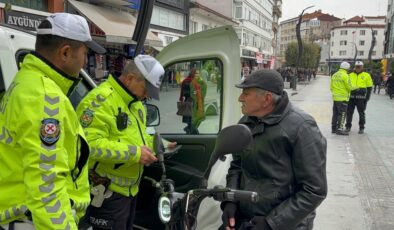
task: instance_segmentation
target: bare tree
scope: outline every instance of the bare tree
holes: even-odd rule
[[[369,65],[372,67],[372,54],[374,47],[376,44],[376,37],[372,26],[371,25],[372,40],[371,45],[369,51],[368,57]],[[372,70],[372,68],[370,69]]]

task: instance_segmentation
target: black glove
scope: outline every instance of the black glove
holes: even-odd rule
[[[251,229],[254,230],[272,230],[270,226],[268,224],[266,220],[265,216],[256,216],[251,219],[251,223],[255,226]]]
[[[228,226],[232,228],[235,228],[235,226],[229,226],[229,219],[235,217],[235,213],[237,209],[237,204],[232,202],[223,202],[221,206],[223,211],[222,218],[223,223],[224,227],[226,227]]]

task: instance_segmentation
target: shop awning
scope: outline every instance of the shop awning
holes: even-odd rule
[[[79,13],[85,17],[99,28],[105,33],[105,41],[107,42],[129,44],[135,44],[136,42],[132,40],[132,37],[137,19],[132,15],[123,11],[119,10],[102,7],[95,5],[73,0],[67,0]],[[147,45],[158,47],[163,47],[163,43],[156,35],[149,31],[148,32],[147,37],[145,43]]]

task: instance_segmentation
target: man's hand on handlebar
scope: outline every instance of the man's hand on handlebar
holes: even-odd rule
[[[167,149],[172,149],[176,147],[177,146],[177,142],[168,142],[167,147]]]
[[[146,146],[141,146],[141,155],[139,163],[143,165],[149,165],[157,161],[157,159],[153,154],[152,150],[148,147]]]
[[[231,202],[226,202],[223,207],[223,211],[222,218],[223,224],[226,228],[226,230],[235,230],[235,214],[237,207],[237,206],[235,203]]]

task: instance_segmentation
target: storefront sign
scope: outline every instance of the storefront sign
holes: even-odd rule
[[[263,61],[263,54],[260,52],[256,52],[256,63],[262,63]]]
[[[43,20],[47,17],[44,16],[36,15],[17,11],[5,11],[4,13],[5,17],[4,22],[7,24],[13,25],[29,30],[35,31],[38,26],[42,20]]]
[[[244,56],[254,58],[256,57],[254,56],[256,56],[254,51],[249,50],[245,49],[242,49],[242,54],[241,52],[242,56]]]

